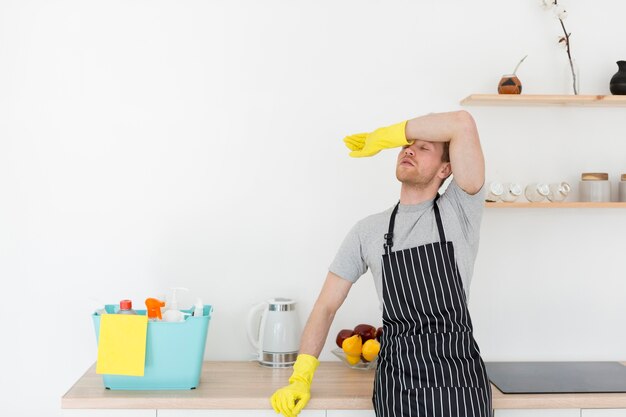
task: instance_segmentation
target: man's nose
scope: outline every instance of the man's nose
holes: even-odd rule
[[[413,156],[414,154],[413,150],[408,146],[404,149],[404,154],[407,155]]]

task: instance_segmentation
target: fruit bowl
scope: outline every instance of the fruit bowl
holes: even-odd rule
[[[341,360],[345,364],[349,367],[353,369],[365,370],[376,369],[377,359],[369,362],[364,362],[361,360],[357,363],[353,365],[348,362],[345,352],[340,348],[334,348],[331,352]]]

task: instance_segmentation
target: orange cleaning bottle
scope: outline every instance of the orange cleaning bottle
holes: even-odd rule
[[[159,300],[155,298],[146,298],[145,302],[147,309],[148,320],[162,320],[161,311],[161,307],[165,307],[165,302]]]

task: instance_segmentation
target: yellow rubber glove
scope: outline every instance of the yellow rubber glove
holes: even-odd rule
[[[270,401],[273,408],[277,413],[281,413],[286,417],[296,417],[306,405],[311,397],[310,390],[313,375],[319,364],[318,359],[311,355],[305,354],[299,354],[296,361],[293,366],[294,370],[289,380],[290,385],[284,387],[279,389],[271,396]]]
[[[407,121],[406,121],[386,127],[380,128],[370,133],[361,133],[345,137],[344,142],[351,151],[349,155],[352,157],[367,157],[372,156],[384,149],[409,145],[414,142],[406,140],[405,128]]]

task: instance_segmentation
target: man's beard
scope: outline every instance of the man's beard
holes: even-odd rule
[[[420,188],[428,188],[433,182],[438,180],[438,179],[435,171],[431,175],[420,173],[411,173],[403,172],[397,169],[396,173],[396,177],[401,183],[411,187]]]

